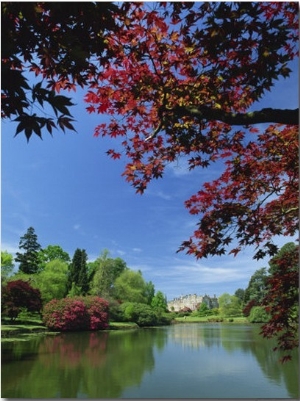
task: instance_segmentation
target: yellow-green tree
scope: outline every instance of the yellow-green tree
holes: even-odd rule
[[[60,299],[66,296],[67,291],[68,273],[68,264],[60,260],[56,259],[51,261],[45,265],[44,270],[36,276],[35,280],[35,284],[40,290],[43,303],[47,303],[53,299]]]
[[[135,271],[128,269],[121,274],[115,281],[115,293],[116,297],[122,301],[134,302],[141,303],[147,303],[147,284],[144,279],[140,271]]]
[[[4,283],[11,274],[12,274],[14,266],[13,259],[13,255],[12,255],[6,251],[1,251],[1,283]]]
[[[223,316],[235,316],[241,314],[241,303],[238,297],[231,295],[227,293],[223,293],[219,298],[219,306],[220,314]]]

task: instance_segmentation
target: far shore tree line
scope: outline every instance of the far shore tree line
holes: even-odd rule
[[[167,311],[167,298],[161,291],[155,291],[155,286],[151,281],[147,282],[144,278],[141,271],[135,271],[129,268],[123,259],[111,257],[108,250],[104,250],[96,260],[88,263],[88,255],[84,249],[77,248],[72,258],[58,245],[48,245],[45,249],[40,246],[34,227],[29,227],[25,235],[20,238],[19,247],[20,251],[16,253],[15,259],[6,251],[1,251],[1,261],[2,309],[3,315],[15,320],[24,309],[30,312],[36,311],[43,314],[44,320],[48,327],[69,330],[74,326],[70,325],[64,326],[61,321],[71,319],[71,310],[78,307],[84,315],[89,313],[85,311],[84,299],[88,299],[92,304],[97,304],[105,315],[105,324],[94,327],[103,328],[107,327],[108,320],[127,321],[133,321],[142,326],[169,323],[171,318],[167,319],[164,315]],[[56,309],[61,311],[60,322],[56,325],[50,322],[49,313],[53,313]],[[93,327],[85,322],[86,316],[81,315],[82,327]],[[19,263],[18,271],[14,272],[14,262]],[[70,299],[76,300],[75,304],[70,303]]]
[[[288,325],[297,330],[298,305],[297,298],[297,286],[295,281],[293,292],[284,293],[284,283],[289,280],[298,278],[290,273],[298,273],[297,257],[298,247],[292,242],[285,244],[269,263],[269,268],[264,267],[257,270],[251,277],[246,289],[238,288],[234,294],[224,293],[218,298],[219,308],[210,309],[204,301],[193,311],[186,307],[178,312],[168,311],[166,296],[160,291],[156,291],[152,281],[146,282],[141,271],[132,271],[121,258],[111,258],[108,250],[104,250],[94,262],[88,262],[88,256],[85,250],[77,248],[72,258],[58,245],[52,245],[42,248],[33,227],[29,227],[25,235],[21,237],[15,259],[6,251],[1,251],[1,263],[2,305],[3,315],[15,320],[23,310],[42,313],[44,323],[51,329],[69,330],[84,329],[107,329],[109,321],[132,321],[142,326],[169,324],[174,317],[206,317],[212,321],[222,321],[226,319],[233,321],[234,317],[246,316],[251,323],[263,323],[262,332],[268,338],[268,328],[276,322],[278,311],[285,307]],[[290,272],[281,268],[283,259],[288,259],[291,267]],[[278,298],[278,292],[286,299],[283,306]],[[14,261],[19,263],[18,271],[14,273]],[[278,325],[278,336],[283,328]],[[74,320],[74,310],[77,310],[77,318]],[[294,346],[292,342],[288,346]],[[56,321],[53,316],[57,316]]]

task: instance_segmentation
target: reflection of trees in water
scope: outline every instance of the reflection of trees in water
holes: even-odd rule
[[[277,361],[280,357],[279,353],[271,351],[276,345],[274,341],[265,339],[259,334],[261,328],[257,325],[252,325],[216,324],[197,324],[188,323],[186,324],[181,324],[171,327],[169,334],[170,339],[185,348],[199,349],[203,348],[218,347],[222,346],[228,353],[233,353],[237,350],[241,351],[245,354],[250,354],[254,355],[265,377],[275,382],[279,385],[283,382],[289,394],[292,398],[298,398],[299,394],[298,373],[299,369],[298,360],[298,353],[294,351],[292,361],[283,365]]]
[[[136,385],[140,383],[145,372],[154,369],[154,360],[153,351],[154,345],[161,350],[166,342],[166,330],[136,330],[130,331],[69,333],[58,335],[54,337],[45,337],[40,342],[35,344],[35,359],[30,361],[29,365],[22,360],[18,362],[18,366],[12,363],[12,370],[5,368],[5,377],[10,376],[15,378],[8,387],[6,383],[2,387],[4,397],[19,398],[77,398],[81,396],[91,398],[115,398],[120,397],[126,387]],[[26,353],[26,347],[24,347],[23,357]],[[12,393],[8,392],[10,386]]]
[[[277,345],[275,339],[265,339],[259,334],[260,330],[259,326],[254,330],[252,332],[252,345],[251,350],[255,356],[265,376],[273,380],[278,384],[282,384],[283,382],[291,398],[299,399],[299,356],[297,348],[291,353],[292,357],[292,360],[282,365],[279,360],[282,355],[278,352],[271,351]]]
[[[1,357],[2,363],[5,363],[11,361],[21,360],[33,358],[37,356],[39,343],[42,341],[43,337],[38,335],[30,338],[30,340],[26,339],[26,335],[24,340],[10,341],[6,341],[2,343]]]
[[[91,332],[89,333],[71,333],[59,335],[49,339],[41,344],[39,352],[39,359],[45,366],[49,366],[49,356],[51,359],[51,363],[55,363],[55,367],[59,367],[72,370],[80,366],[88,364],[93,367],[97,367],[104,363],[106,357],[105,355],[108,332],[101,333]]]
[[[188,348],[198,349],[202,347],[209,348],[213,346],[219,346],[221,342],[220,338],[218,325],[208,325],[204,323],[202,324],[189,323],[185,324],[179,324],[172,327],[172,330],[169,331],[169,336],[175,343],[179,343],[183,348],[187,347]]]
[[[85,385],[87,394],[92,398],[101,398],[110,397],[115,398],[120,397],[125,389],[131,386],[135,386],[140,384],[145,373],[153,370],[155,363],[153,352],[154,346],[161,348],[164,341],[163,340],[166,336],[166,331],[142,329],[128,332],[122,332],[116,331],[110,333],[107,345],[107,361],[102,371],[96,370],[90,372],[86,378]]]
[[[245,353],[250,353],[254,355],[265,377],[266,377],[275,382],[279,385],[283,382],[291,398],[299,398],[299,383],[298,379],[299,365],[299,356],[297,350],[292,353],[293,357],[291,362],[287,362],[283,366],[279,361],[281,354],[272,350],[276,345],[276,342],[272,339],[265,339],[259,334],[260,330],[260,325],[243,326],[245,325],[238,326],[222,325],[222,329],[220,332],[220,336],[222,340],[222,345],[228,352],[232,352],[237,349],[241,350]]]
[[[279,354],[271,351],[273,344],[271,340],[263,339],[259,334],[259,326],[251,326],[228,324],[181,324],[164,328],[127,331],[101,332],[68,333],[52,337],[38,337],[26,342],[22,341],[9,344],[3,344],[2,373],[2,398],[76,398],[80,397],[95,398],[117,398],[121,397],[125,389],[131,386],[137,386],[141,383],[144,373],[154,370],[154,348],[162,351],[169,339],[184,347],[213,349],[221,347],[230,353],[238,350],[246,354],[254,355],[261,369],[263,375],[278,385],[284,385],[292,398],[299,398],[298,379],[298,356],[295,351],[292,361],[282,365],[278,362]]]
[[[4,398],[22,398],[22,383],[26,382],[28,375],[30,375],[33,368],[34,364],[38,357],[38,349],[39,343],[43,340],[43,336],[37,336],[29,340],[21,340],[9,342],[4,342],[1,347],[1,362],[2,366],[1,373],[1,396]],[[17,370],[15,364],[17,364]]]

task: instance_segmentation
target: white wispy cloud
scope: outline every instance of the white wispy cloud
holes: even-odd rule
[[[116,253],[121,256],[127,255],[126,254],[126,252],[121,250],[117,250]]]
[[[141,248],[133,248],[132,251],[135,252],[139,253],[143,251],[142,250]]]

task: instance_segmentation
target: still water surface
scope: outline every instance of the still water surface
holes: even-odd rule
[[[2,342],[2,398],[9,398],[243,398],[299,398],[299,388],[298,379],[299,373],[298,354],[294,353],[293,361],[282,366],[278,361],[278,354],[272,351],[273,343],[259,336],[259,326],[226,324],[179,324],[166,327],[123,331],[71,333],[52,336],[36,337],[28,341]]]

